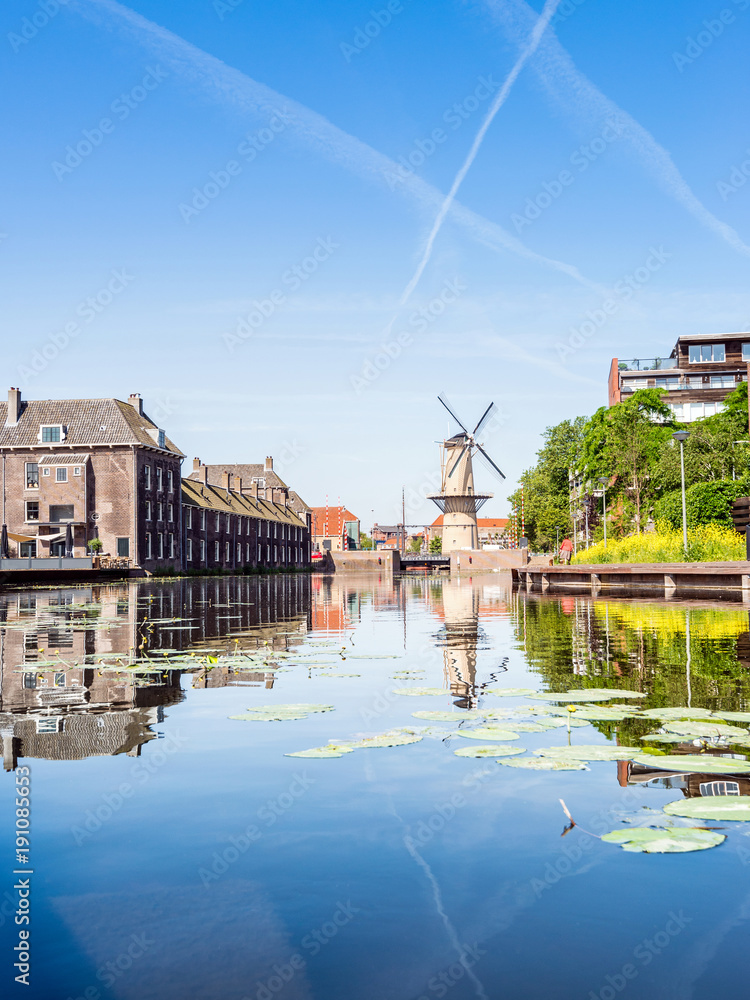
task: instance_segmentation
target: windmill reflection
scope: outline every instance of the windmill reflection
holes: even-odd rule
[[[457,706],[463,708],[472,708],[478,705],[478,694],[476,682],[477,650],[479,644],[484,638],[479,625],[479,592],[470,583],[462,585],[459,581],[446,581],[442,588],[442,611],[444,623],[436,638],[437,645],[443,648],[444,666],[444,687],[449,688]]]

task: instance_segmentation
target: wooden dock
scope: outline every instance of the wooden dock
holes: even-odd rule
[[[614,564],[586,564],[514,567],[513,579],[528,591],[549,592],[573,592],[590,591],[593,595],[602,591],[611,592],[657,593],[672,596],[680,592],[695,592],[700,591],[721,592],[750,602],[750,561],[699,563]]]

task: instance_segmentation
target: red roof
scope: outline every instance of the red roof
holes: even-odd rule
[[[509,523],[509,518],[477,518],[477,524],[479,528],[496,528],[501,529],[506,528]],[[431,527],[441,527],[443,524],[443,516],[442,514],[432,523]]]
[[[325,537],[344,536],[346,522],[359,522],[358,518],[345,507],[329,507],[312,507],[312,535]]]

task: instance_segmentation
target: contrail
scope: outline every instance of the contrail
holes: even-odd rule
[[[714,216],[695,195],[675,165],[670,155],[644,127],[607,97],[582,73],[577,69],[570,56],[558,41],[554,31],[549,31],[539,45],[536,56],[531,65],[554,100],[560,104],[565,112],[589,124],[593,118],[603,128],[608,122],[618,129],[621,140],[627,141],[641,163],[667,193],[686,208],[698,221],[742,255],[750,256],[750,249],[734,229]],[[536,12],[523,0],[481,0],[517,45],[524,45],[529,31],[536,18]]]
[[[288,130],[317,152],[356,174],[391,190],[388,179],[399,173],[399,167],[394,161],[334,125],[321,115],[258,82],[114,0],[72,0],[68,6],[94,22],[126,31],[139,43],[151,51],[178,76],[203,89],[218,103],[235,107],[244,115],[248,114],[268,120],[282,111],[289,120]],[[581,274],[575,266],[534,252],[500,226],[454,202],[450,209],[450,218],[480,243],[496,251],[507,251],[565,274],[580,284],[601,294],[602,287]],[[433,212],[444,203],[443,194],[436,188],[412,174],[403,181],[404,192]]]
[[[405,305],[419,281],[430,259],[435,241],[460,187],[475,159],[490,125],[505,102],[517,78],[526,62],[537,49],[544,33],[561,0],[546,0],[543,10],[534,26],[528,43],[522,51],[493,102],[477,133],[469,152],[455,178],[449,192],[439,210],[426,244],[423,255],[412,278],[405,288],[399,301],[399,306]]]

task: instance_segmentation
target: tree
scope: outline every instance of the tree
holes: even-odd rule
[[[422,546],[422,541],[421,537],[414,537],[409,541],[408,551],[414,554],[418,554],[421,550]]]
[[[662,399],[663,391],[658,389],[644,389],[636,392],[628,399],[609,408],[603,407],[596,412],[586,427],[583,451],[583,470],[586,477],[592,480],[604,476],[616,480],[610,487],[614,501],[619,493],[632,505],[634,526],[639,534],[650,512],[649,494],[654,490],[654,476],[663,445],[671,436],[676,426],[670,409]]]
[[[372,550],[373,546],[373,539],[363,532],[360,532],[360,549],[365,551]]]
[[[429,548],[430,553],[437,554],[442,554],[442,540],[438,535],[430,541]]]
[[[578,417],[547,428],[543,433],[544,443],[537,455],[537,464],[522,474],[525,531],[532,548],[549,550],[555,546],[557,536],[563,537],[571,532],[569,481],[569,470],[579,467],[587,418]],[[520,514],[522,501],[520,488],[509,497]]]

